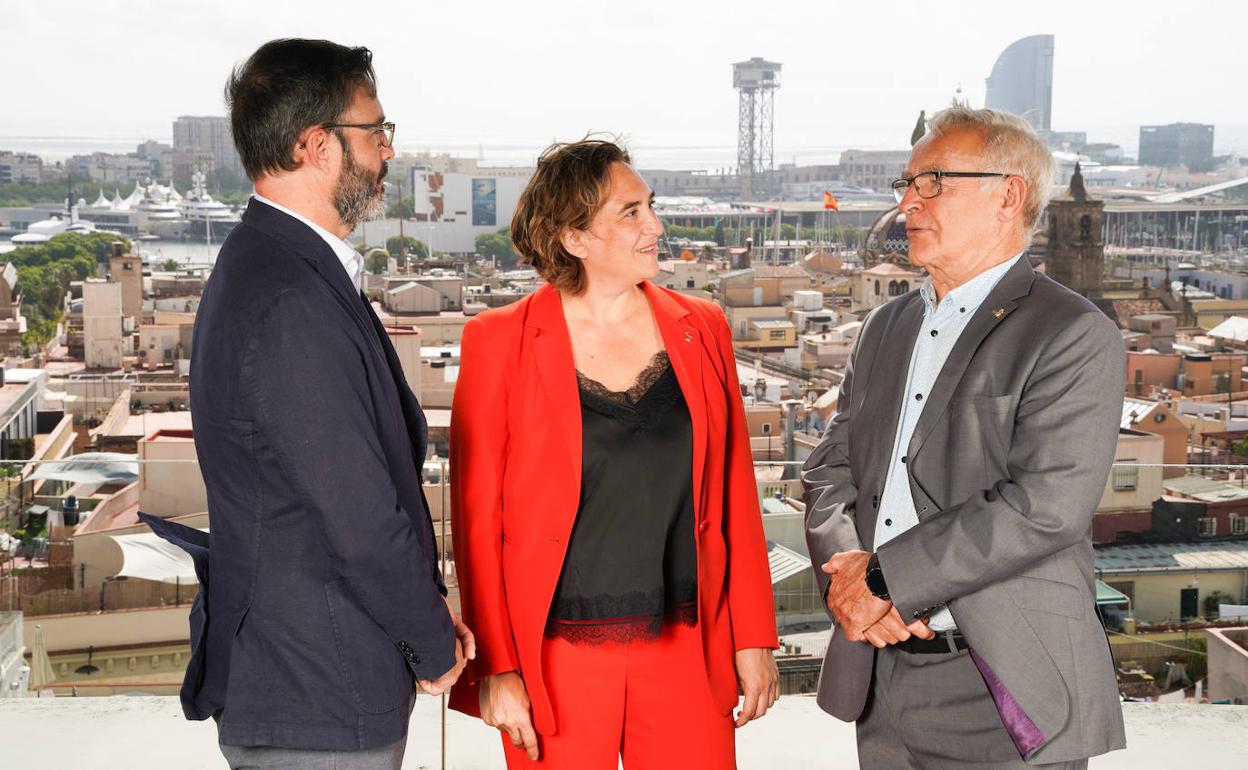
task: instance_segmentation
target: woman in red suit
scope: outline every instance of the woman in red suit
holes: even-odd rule
[[[454,550],[464,620],[476,633],[478,655],[452,693],[451,706],[500,728],[508,766],[615,770],[622,755],[625,768],[673,767],[716,770],[735,767],[734,728],[762,715],[778,698],[777,639],[766,547],[729,327],[716,305],[653,286],[662,226],[652,209],[653,194],[615,143],[587,140],[548,148],[518,204],[510,227],[514,246],[548,283],[526,299],[478,315],[465,326],[450,427]],[[745,697],[734,722],[739,685]]]

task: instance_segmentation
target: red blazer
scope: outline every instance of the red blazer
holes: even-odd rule
[[[537,732],[552,735],[556,725],[541,668],[543,632],[578,508],[582,462],[581,411],[571,345],[558,291],[547,285],[519,302],[483,313],[465,324],[450,429],[450,456],[453,541],[463,618],[476,635],[477,656],[451,694],[451,708],[479,716],[477,681],[488,675],[517,669],[526,683]],[[688,406],[693,430],[693,486],[697,531],[699,621],[708,680],[717,706],[727,715],[738,700],[734,652],[741,649],[778,647],[770,574],[747,429],[729,327],[716,305],[642,283]]]

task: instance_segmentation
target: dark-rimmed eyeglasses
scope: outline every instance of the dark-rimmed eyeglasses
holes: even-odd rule
[[[365,124],[347,124],[337,123],[325,124],[320,127],[325,129],[346,128],[353,128],[365,130],[382,135],[384,140],[384,146],[393,148],[393,141],[396,125],[394,122],[381,122],[383,123]]]
[[[943,189],[942,178],[1007,178],[1014,174],[995,172],[965,172],[943,171],[936,170],[924,172],[908,177],[902,177],[893,181],[891,185],[896,201],[900,204],[908,187],[913,186],[919,197],[925,199],[930,199],[939,196]]]

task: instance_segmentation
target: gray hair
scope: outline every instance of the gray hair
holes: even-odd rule
[[[1020,175],[1024,179],[1027,189],[1023,213],[1028,235],[1034,231],[1050,198],[1056,174],[1055,164],[1050,152],[1026,120],[1013,114],[989,109],[973,109],[964,106],[954,105],[937,113],[929,120],[928,127],[931,134],[937,136],[959,128],[972,128],[981,132],[984,137],[986,171],[996,171]]]

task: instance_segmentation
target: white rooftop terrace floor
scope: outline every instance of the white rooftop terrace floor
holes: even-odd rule
[[[6,770],[85,768],[140,770],[218,770],[226,766],[217,749],[212,723],[184,721],[176,697],[144,697],[0,699],[0,766]],[[1242,768],[1248,753],[1248,706],[1231,706],[1125,703],[1128,749],[1090,760],[1094,770],[1142,770],[1148,768]],[[851,770],[857,767],[853,726],[821,713],[811,696],[786,696],[761,720],[746,726],[738,734],[738,763],[740,770]],[[447,767],[456,770],[504,768],[497,732],[474,719],[449,711]],[[421,697],[414,713],[403,770],[440,769],[439,702],[435,698]]]

